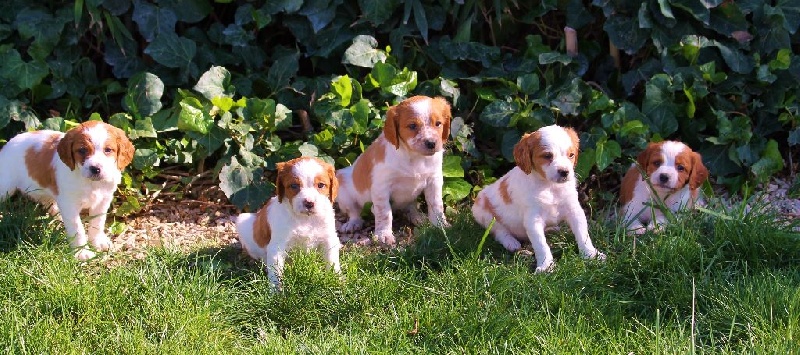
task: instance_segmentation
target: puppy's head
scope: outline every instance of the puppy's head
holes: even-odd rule
[[[449,103],[440,97],[432,98],[425,96],[414,96],[388,109],[386,116],[386,121],[384,127],[384,137],[398,149],[403,148],[422,155],[429,156],[443,150],[450,133],[451,112]]]
[[[688,184],[691,190],[697,189],[708,177],[709,172],[702,162],[700,154],[693,151],[684,143],[675,141],[665,141],[657,143],[650,143],[646,149],[637,156],[637,162],[646,172],[652,186],[657,189],[665,191],[674,191],[682,188]]]
[[[327,213],[332,213],[332,207],[338,191],[338,181],[335,175],[335,170],[333,166],[319,159],[310,157],[302,157],[285,162],[277,164],[277,178],[276,182],[278,201],[282,204],[286,198],[292,207],[293,213],[305,215],[321,215]]]
[[[520,141],[515,145],[513,153],[517,166],[527,174],[536,173],[545,179],[552,182],[561,183],[573,180],[574,168],[577,163],[579,151],[579,139],[577,133],[571,128],[565,128],[554,125],[541,128],[534,132],[524,135]]]
[[[98,121],[87,121],[69,130],[58,144],[57,151],[62,162],[72,170],[79,169],[82,176],[93,181],[111,181],[133,160],[134,147],[123,131],[111,125]]]

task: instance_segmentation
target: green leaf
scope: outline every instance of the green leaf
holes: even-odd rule
[[[676,117],[677,107],[674,103],[674,96],[670,88],[670,78],[665,74],[658,74],[652,78],[646,85],[646,92],[644,101],[642,105],[642,111],[645,116],[644,122],[649,126],[651,130],[657,133],[663,137],[667,137],[678,130],[678,122]]]
[[[155,40],[160,36],[166,34],[170,34],[176,37],[175,30],[175,26],[177,22],[177,17],[176,13],[173,9],[161,7],[153,4],[147,1],[133,1],[134,7],[132,18],[138,25],[139,33],[143,36],[146,41],[151,42]]]
[[[181,100],[180,105],[181,108],[178,121],[178,128],[183,131],[193,131],[202,134],[207,134],[214,123],[214,119],[210,114],[210,107],[205,106],[197,99],[193,97],[188,97]]]
[[[422,37],[426,44],[428,43],[428,23],[426,14],[423,6],[421,0],[411,0],[414,17],[414,21],[417,27],[420,32]]]
[[[196,43],[189,39],[180,37],[173,32],[159,34],[144,50],[144,53],[150,56],[160,64],[170,68],[188,68],[196,55]]]
[[[264,176],[263,169],[259,167],[249,167],[241,165],[237,159],[233,157],[230,163],[225,165],[220,169],[219,178],[220,183],[219,187],[223,191],[230,201],[240,209],[244,209],[248,206],[250,210],[255,210],[266,202],[274,190],[274,188],[272,184],[264,180]]]
[[[643,47],[650,37],[650,29],[639,28],[639,22],[637,18],[630,17],[619,15],[614,15],[607,19],[603,27],[612,43],[618,48],[629,54],[633,54]]]
[[[617,141],[611,140],[602,142],[598,142],[598,143],[595,149],[595,159],[597,166],[599,170],[603,170],[607,167],[617,158],[621,157],[621,147]]]
[[[231,74],[226,68],[218,66],[213,66],[202,75],[193,89],[202,94],[205,98],[210,100],[216,97],[225,97],[232,98],[235,92],[235,87],[231,83]]]
[[[143,148],[137,148],[134,153],[134,157],[132,162],[132,166],[137,170],[143,170],[154,167],[159,165],[159,159],[157,151],[155,149]]]
[[[443,162],[442,170],[444,178],[464,178],[464,170],[462,166],[462,158],[457,155],[448,155],[444,157]]]
[[[591,148],[581,151],[578,157],[578,162],[575,168],[575,173],[580,183],[588,177],[592,167],[595,165],[596,160],[596,150]]]
[[[0,63],[4,63],[0,68],[0,76],[13,81],[20,89],[31,89],[35,86],[40,84],[45,77],[49,74],[49,67],[44,61],[34,60],[30,62],[25,62],[21,57],[18,51],[14,49],[10,49],[0,55]]]
[[[342,63],[349,64],[361,67],[372,68],[377,63],[386,61],[387,55],[383,50],[377,49],[378,43],[374,37],[367,35],[360,35],[355,37],[352,44],[347,49],[342,60]]]
[[[481,113],[479,117],[480,121],[484,122],[493,127],[508,127],[512,117],[515,114],[520,110],[520,105],[515,101],[507,101],[497,100],[499,101],[494,101],[487,105]]]
[[[540,89],[540,85],[539,76],[535,74],[525,74],[518,77],[516,83],[522,93],[526,95],[532,95]]]
[[[773,175],[783,170],[784,164],[782,156],[779,150],[777,141],[770,139],[767,144],[760,158],[756,163],[752,165],[751,169],[757,180],[763,182],[768,180]]]
[[[23,122],[27,131],[38,129],[41,123],[33,111],[31,111],[28,105],[18,100],[8,100],[0,95],[0,127],[7,125],[9,121],[14,121]]]
[[[137,120],[134,122],[134,126],[132,130],[128,133],[130,139],[134,140],[140,138],[157,138],[158,136],[150,117],[145,117],[147,118]]]
[[[560,110],[563,115],[578,115],[580,112],[581,101],[583,97],[582,86],[582,80],[579,78],[575,78],[567,85],[563,87],[556,93],[556,97],[551,102],[552,105]]]
[[[443,187],[442,192],[445,199],[452,202],[458,201],[462,200],[468,196],[472,190],[473,186],[463,179],[457,178],[446,178]]]
[[[138,119],[150,116],[159,111],[162,107],[161,99],[164,91],[164,84],[158,76],[147,72],[143,72],[132,77],[128,82],[128,89],[123,101],[123,107],[135,117]]]
[[[353,90],[352,82],[351,78],[347,75],[343,75],[333,79],[332,84],[332,90],[339,98],[339,102],[342,107],[346,107],[349,106],[352,98]]]
[[[270,88],[272,88],[275,92],[289,86],[291,79],[295,77],[299,69],[299,65],[300,53],[296,51],[292,51],[278,57],[273,63],[268,72],[266,81]]]
[[[390,19],[393,12],[398,6],[400,2],[393,0],[384,0],[380,1],[368,0],[358,0],[358,4],[361,9],[362,14],[367,21],[369,21],[376,26],[382,25]]]

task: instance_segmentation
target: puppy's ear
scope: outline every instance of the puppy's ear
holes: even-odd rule
[[[572,142],[572,149],[569,151],[575,154],[573,163],[573,167],[577,166],[580,149],[580,142],[579,137],[577,133],[574,129],[570,127],[566,127],[565,129]]]
[[[79,128],[73,128],[66,133],[59,142],[57,146],[57,152],[59,157],[66,166],[71,170],[75,169],[76,162],[74,158],[73,145],[75,144],[77,132],[78,132]]]
[[[689,179],[689,184],[691,189],[696,189],[702,185],[705,182],[709,175],[709,172],[702,162],[702,158],[700,154],[696,152],[692,152],[692,168],[691,173]]]
[[[638,166],[637,170],[641,168],[641,171],[647,172],[648,164],[649,164],[650,156],[657,148],[656,143],[649,143],[647,147],[643,151],[638,154],[636,162]]]
[[[329,198],[332,203],[335,202],[338,192],[339,187],[339,183],[337,175],[334,166],[329,164],[325,164],[328,176],[330,181],[329,186]]]
[[[446,142],[450,136],[450,125],[452,117],[450,104],[442,97],[437,97],[433,99],[439,108],[442,119],[442,142]]]
[[[107,128],[115,138],[117,146],[117,166],[120,171],[124,170],[133,160],[134,154],[135,149],[132,143],[128,138],[123,130],[118,128],[111,125],[107,125]]]
[[[525,174],[530,174],[534,166],[533,157],[534,151],[533,153],[535,138],[535,132],[524,135],[522,138],[514,147],[513,153],[516,163]]]
[[[399,117],[397,117],[399,114],[399,110],[397,105],[390,107],[386,114],[386,117],[383,130],[385,138],[393,145],[399,150]]]
[[[286,177],[287,169],[287,164],[284,162],[280,162],[275,166],[277,166],[276,173],[277,171],[276,183],[276,187],[279,204],[280,202],[281,204],[285,195],[285,187],[284,185]]]

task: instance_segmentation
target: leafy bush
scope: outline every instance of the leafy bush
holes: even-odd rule
[[[138,148],[131,175],[125,176],[128,188],[155,182],[164,166],[182,166],[196,173],[217,172],[222,188],[237,207],[256,206],[271,193],[270,173],[277,161],[302,154],[320,156],[342,166],[348,165],[381,130],[383,113],[391,105],[412,94],[440,95],[452,102],[454,112],[452,153],[446,163],[448,201],[455,202],[469,195],[473,185],[485,184],[511,167],[511,148],[523,133],[551,123],[573,126],[581,131],[580,177],[607,173],[613,182],[649,140],[681,139],[700,151],[717,182],[739,190],[748,182],[761,182],[783,170],[800,138],[797,95],[800,63],[793,51],[800,15],[796,0],[730,2],[719,0],[602,1],[548,0],[530,2],[445,0],[375,1],[308,0],[250,1],[161,0],[154,3],[140,0],[100,0],[40,3],[10,0],[0,6],[0,142],[23,130],[46,128],[63,130],[86,118],[104,119],[126,130]],[[135,206],[135,194],[127,200]]]

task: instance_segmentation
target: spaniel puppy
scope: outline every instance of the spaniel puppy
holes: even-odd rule
[[[495,222],[491,231],[497,241],[510,251],[520,250],[522,240],[529,239],[534,250],[537,263],[536,272],[549,271],[553,264],[553,257],[545,237],[545,228],[566,220],[574,235],[583,258],[605,259],[605,255],[599,252],[593,245],[588,233],[587,219],[583,210],[579,203],[574,168],[577,162],[579,150],[579,139],[574,129],[551,125],[525,135],[515,146],[513,152],[517,166],[495,182],[485,187],[478,195],[472,208],[473,214],[478,223],[487,228],[494,217]]]
[[[104,232],[107,211],[113,199],[113,194],[121,180],[121,172],[133,159],[134,147],[121,129],[99,121],[87,121],[69,130],[66,134],[55,131],[43,130],[19,134],[7,142],[0,152],[0,194],[0,198],[4,198],[18,191],[49,207],[52,214],[60,213],[67,235],[71,238],[70,247],[77,249],[75,257],[82,260],[93,258],[96,254],[86,247],[87,239],[96,250],[105,251],[113,245]],[[87,210],[90,217],[88,235],[80,218],[81,210]]]
[[[336,173],[342,189],[337,200],[339,207],[350,219],[340,227],[342,232],[351,232],[361,228],[363,221],[360,215],[363,207],[368,202],[372,202],[372,211],[375,217],[375,236],[379,242],[391,245],[396,241],[392,231],[393,209],[404,211],[412,223],[419,224],[426,218],[418,211],[417,198],[423,192],[428,206],[428,219],[436,226],[446,226],[442,197],[443,177],[442,169],[444,145],[449,135],[451,115],[450,106],[443,98],[432,98],[424,96],[414,96],[390,108],[387,113],[383,132],[350,167],[341,169]]]
[[[637,233],[641,233],[666,221],[664,213],[659,209],[661,200],[667,208],[674,212],[684,207],[692,208],[699,197],[699,188],[708,177],[709,172],[702,162],[702,157],[682,142],[672,141],[665,141],[658,143],[650,143],[646,149],[638,155],[636,162],[627,172],[623,179],[620,194],[620,201],[623,206],[622,211],[624,215],[623,220],[628,230]],[[647,176],[641,176],[640,168],[645,172]]]
[[[334,167],[320,159],[308,157],[301,157],[277,165],[276,196],[272,197],[257,213],[241,213],[236,220],[236,229],[243,248],[252,258],[260,260],[267,266],[268,277],[275,287],[280,289],[280,278],[288,251],[293,248],[318,248],[336,272],[340,272],[339,254],[340,243],[336,232],[333,205],[338,188]]]

